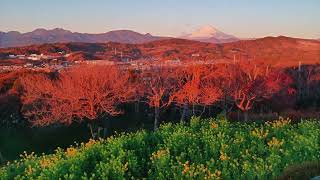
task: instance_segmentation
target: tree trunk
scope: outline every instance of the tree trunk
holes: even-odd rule
[[[183,105],[183,110],[182,115],[180,121],[181,122],[183,122],[184,121],[186,116],[188,112],[188,105],[186,104]]]
[[[226,118],[227,118],[227,110],[225,108],[222,112],[223,117]]]
[[[98,126],[96,122],[89,122],[88,125],[90,132],[92,140],[93,139],[98,139],[96,138],[100,137],[101,133],[100,135],[101,130],[103,130],[103,128],[99,127],[101,126]]]
[[[103,130],[103,137],[106,138],[109,134],[108,128],[104,127]]]
[[[135,113],[139,113],[139,102],[138,101],[134,103],[134,105]]]
[[[0,165],[5,162],[5,160],[0,151]]]
[[[154,130],[155,132],[158,128],[159,113],[160,109],[159,111],[159,107],[155,107],[154,110],[155,110],[154,114],[155,112],[154,121]]]
[[[103,136],[104,138],[110,135],[109,130],[110,124],[110,122],[111,124],[110,119],[106,119],[103,123]]]
[[[97,130],[97,133],[96,138],[100,138],[101,136],[101,131],[105,129],[99,126]]]
[[[237,109],[237,121],[240,121],[240,111],[241,110]]]
[[[263,114],[264,110],[263,105],[260,105],[260,116],[263,117]]]
[[[195,105],[193,103],[192,108],[192,116],[195,116]]]
[[[89,131],[90,129],[91,138],[94,139],[95,139],[95,133],[93,131],[93,127],[91,123],[88,123]]]
[[[227,103],[227,98],[228,97],[224,96],[223,107],[223,114],[225,118],[228,110],[227,105],[226,101]]]
[[[203,106],[203,109],[200,115],[199,114],[200,118],[205,112],[206,106]]]
[[[243,113],[244,117],[244,122],[248,122],[248,111],[244,111]]]

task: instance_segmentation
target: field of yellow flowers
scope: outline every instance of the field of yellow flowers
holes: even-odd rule
[[[104,139],[90,141],[86,143],[77,144],[66,149],[57,149],[54,154],[44,155],[36,155],[32,153],[25,153],[21,155],[21,160],[11,162],[0,169],[0,179],[123,179],[140,179],[144,178],[153,179],[271,179],[280,176],[285,168],[293,164],[310,161],[316,161],[320,159],[320,122],[309,120],[294,124],[288,119],[281,118],[275,121],[248,124],[242,123],[232,123],[221,117],[214,119],[204,119],[194,118],[187,124],[164,124],[157,132],[140,131],[128,134],[121,134]]]

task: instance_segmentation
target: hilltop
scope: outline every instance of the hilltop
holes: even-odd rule
[[[70,54],[80,54],[74,60],[111,60],[115,61],[148,59],[146,60],[169,60],[178,59],[182,61],[195,60],[204,60],[202,61],[223,59],[227,61],[240,60],[257,60],[278,65],[287,65],[291,64],[296,65],[300,61],[303,63],[320,63],[320,42],[315,40],[302,39],[280,36],[278,37],[268,37],[252,40],[243,40],[231,43],[217,44],[181,39],[169,38],[171,39],[158,40],[141,44],[132,44],[108,42],[109,43],[59,43],[36,45],[14,48],[6,48],[0,49],[0,57],[4,58],[11,54],[30,54],[34,53],[39,54],[54,54],[63,51]]]

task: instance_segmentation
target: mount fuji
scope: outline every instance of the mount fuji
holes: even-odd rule
[[[210,25],[206,25],[199,28],[193,32],[189,34],[183,35],[185,36],[181,36],[178,38],[193,40],[204,42],[213,43],[223,43],[239,41],[240,39],[232,35],[227,34],[221,31]]]

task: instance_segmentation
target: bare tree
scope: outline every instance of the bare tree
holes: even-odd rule
[[[20,81],[23,88],[23,94],[22,98],[24,115],[31,121],[33,125],[44,126],[56,123],[60,123],[68,125],[75,121],[80,121],[87,120],[90,122],[97,120],[102,119],[107,115],[113,116],[121,114],[123,112],[117,108],[120,103],[128,101],[132,97],[134,92],[129,83],[129,74],[121,70],[115,66],[80,66],[62,72],[57,79],[51,79],[44,75],[31,75],[23,77]]]

